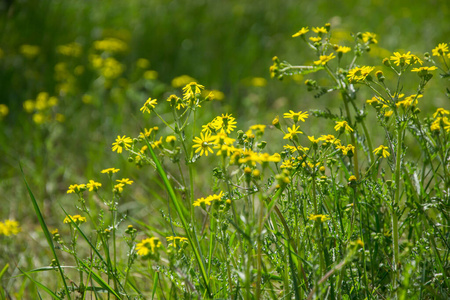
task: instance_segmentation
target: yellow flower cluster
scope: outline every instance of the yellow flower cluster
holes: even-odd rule
[[[32,117],[34,122],[37,124],[41,124],[55,120],[62,123],[65,119],[63,115],[58,113],[54,114],[53,109],[55,107],[58,105],[58,98],[51,96],[46,92],[42,92],[37,95],[35,100],[29,99],[23,102],[23,106],[24,110],[28,113],[32,113],[33,115]]]
[[[311,214],[308,218],[309,220],[325,222],[325,221],[330,220],[329,215],[317,214]]]
[[[450,132],[450,121],[447,116],[448,114],[449,116],[450,112],[449,111],[439,107],[433,115],[434,120],[431,125],[430,128],[431,131],[436,132],[440,131],[442,127],[447,133]]]
[[[64,218],[63,223],[67,224],[68,222],[70,225],[71,221],[72,221],[76,223],[78,225],[82,223],[86,222],[86,218],[81,216],[82,215],[75,215],[73,216],[69,215]]]
[[[161,243],[157,237],[150,237],[152,238],[147,238],[142,240],[141,242],[136,245],[136,249],[137,253],[139,256],[150,257],[156,254],[157,254],[157,250],[161,245]]]
[[[18,222],[14,220],[5,220],[4,222],[0,222],[0,236],[3,235],[8,236],[13,235],[17,235],[21,230],[21,229]]]
[[[93,44],[94,49],[101,51],[113,53],[117,53],[124,52],[128,50],[128,47],[126,43],[121,40],[114,38],[106,38],[106,39],[95,41]]]
[[[222,191],[217,195],[215,194],[207,196],[206,198],[200,198],[195,201],[194,200],[193,206],[200,206],[203,204],[207,205],[211,205],[211,202],[214,201],[220,201],[223,195],[223,191]]]

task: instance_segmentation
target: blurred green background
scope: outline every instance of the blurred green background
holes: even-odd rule
[[[275,55],[294,64],[311,64],[315,57],[302,41],[290,36],[304,26],[321,26],[330,21],[337,42],[351,47],[351,33],[370,31],[377,34],[378,43],[363,61],[365,65],[380,65],[382,59],[395,51],[411,51],[421,57],[440,43],[450,42],[450,2],[445,0],[399,1],[378,0],[340,1],[267,1],[237,0],[221,1],[203,0],[181,1],[154,0],[102,1],[43,1],[8,0],[0,2],[0,104],[7,105],[9,112],[0,121],[0,219],[13,218],[24,224],[35,224],[19,168],[20,161],[33,190],[49,215],[61,211],[56,201],[66,203],[73,201],[65,195],[68,185],[100,178],[99,170],[112,166],[122,169],[122,176],[135,179],[143,191],[149,187],[146,181],[153,174],[150,169],[140,173],[126,158],[110,151],[111,144],[118,135],[137,136],[140,126],[154,126],[142,119],[139,109],[148,97],[157,97],[161,104],[170,93],[181,90],[171,80],[182,75],[190,76],[209,89],[224,92],[224,101],[211,103],[213,109],[207,108],[201,117],[201,122],[210,120],[219,113],[232,113],[242,127],[257,123],[270,124],[273,118],[291,109],[296,111],[314,108],[338,110],[340,98],[335,93],[316,99],[305,89],[303,77],[287,78],[283,81],[270,78],[269,68]],[[449,83],[437,77],[430,85],[433,90],[428,105],[431,111],[438,106],[450,107],[444,92]],[[49,106],[41,116],[35,116],[36,108],[25,111],[26,101],[45,97],[47,92],[47,104],[51,97],[56,97],[57,103]],[[99,41],[109,41],[115,50],[105,49]],[[59,219],[49,219],[50,223],[61,223]],[[140,208],[148,206],[142,199]],[[142,209],[141,215],[149,212]]]

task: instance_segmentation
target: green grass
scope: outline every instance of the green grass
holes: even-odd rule
[[[358,83],[356,98],[342,102],[340,89],[315,97],[319,90],[308,92],[304,80],[315,79],[319,86],[332,87],[334,83],[325,70],[294,76],[285,75],[282,82],[269,76],[273,55],[294,65],[311,65],[319,57],[299,38],[290,37],[303,26],[316,27],[331,22],[333,42],[353,47],[352,33],[376,32],[378,41],[356,64],[382,66],[381,60],[396,51],[413,53],[421,57],[441,43],[448,43],[450,7],[446,1],[312,1],[308,2],[206,1],[175,2],[138,0],[122,2],[13,1],[10,7],[0,6],[0,104],[8,106],[9,114],[0,117],[0,222],[11,218],[19,221],[23,232],[9,237],[0,235],[1,296],[23,298],[50,295],[91,285],[90,296],[102,298],[106,291],[150,298],[202,297],[273,298],[283,296],[304,300],[308,295],[356,298],[392,295],[395,285],[397,297],[437,298],[448,292],[448,261],[447,136],[428,132],[437,107],[448,108],[448,78],[440,78],[438,70],[423,90],[425,97],[419,100],[420,114],[401,126],[392,121],[379,125],[376,110],[364,103],[374,95],[373,90]],[[284,131],[293,124],[283,122],[283,114],[290,110],[311,112],[298,141],[307,148],[309,135],[332,133],[335,120],[349,120],[359,134],[341,136],[344,142],[357,145],[359,159],[340,157],[331,147],[322,154],[309,152],[308,160],[325,162],[331,182],[326,183],[299,170],[285,175],[277,163],[261,169],[261,179],[245,176],[244,167],[229,167],[227,162],[192,154],[192,138],[199,135],[202,126],[220,114],[231,113],[239,126],[230,136],[245,143],[236,132],[255,124],[268,125],[265,133],[250,145],[255,152],[280,153],[287,140],[270,124],[278,114]],[[184,138],[152,114],[143,116],[139,110],[148,97],[158,99],[157,113],[172,126],[176,123],[166,99],[171,94],[182,95],[181,87],[171,86],[172,78],[187,74],[208,89],[221,90],[225,96],[224,100],[201,103],[203,108],[190,111]],[[157,138],[175,134],[180,153],[168,144],[147,157],[150,164],[136,169],[136,154],[116,155],[110,147],[118,135],[137,137],[143,128],[159,127]],[[66,193],[70,184],[85,183],[91,179],[101,183],[111,194],[85,193],[85,211],[93,218],[83,226],[61,225],[66,215],[79,214],[74,196]],[[131,248],[146,236],[158,236],[162,241],[161,261],[142,261]],[[99,172],[109,166],[121,169],[120,176],[134,180],[133,187],[125,190],[115,211],[109,201],[116,201],[112,180]],[[410,95],[417,92],[417,74],[406,74],[396,88],[397,75],[383,68],[389,89]],[[192,207],[192,201],[223,190],[233,200],[231,205]],[[27,99],[36,100],[42,91],[58,98],[58,104],[28,113],[22,108]],[[95,67],[93,54],[116,60],[123,70],[107,77],[104,67]],[[96,41],[112,37],[122,40],[128,49],[114,52],[95,49]],[[179,251],[169,252],[164,236],[186,236],[189,244]],[[72,57],[60,54],[56,47],[74,42],[81,46],[81,55]],[[389,145],[390,159],[379,164],[371,150],[382,144]],[[58,228],[68,250],[55,249],[51,231]],[[310,213],[331,215],[330,221],[318,224],[307,220]],[[38,45],[39,55],[27,57],[21,50],[22,45]],[[371,177],[358,182],[358,188],[345,185],[351,174]],[[50,265],[53,258],[65,261],[57,264],[59,274],[51,270],[35,271]],[[287,176],[293,181],[275,193],[274,184]],[[80,237],[76,254],[70,252],[69,238]],[[137,237],[123,233],[129,223],[139,229]],[[33,120],[36,111],[50,120],[37,125]],[[401,260],[403,268],[397,276],[391,260]],[[366,122],[354,121],[360,109],[367,113]],[[261,86],[252,85],[254,76],[267,80]],[[149,67],[136,66],[141,57],[151,62]],[[348,66],[352,56],[344,56],[342,66]],[[360,239],[364,242],[364,250],[352,243]],[[109,228],[114,238],[107,238],[103,231]],[[51,277],[51,285],[43,285]]]

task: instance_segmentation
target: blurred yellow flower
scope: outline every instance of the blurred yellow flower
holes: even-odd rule
[[[4,222],[0,222],[0,235],[10,236],[11,235],[17,235],[21,230],[21,229],[18,222],[14,220],[5,220]]]

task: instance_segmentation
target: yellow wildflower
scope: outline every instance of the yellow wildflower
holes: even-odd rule
[[[439,45],[432,50],[432,55],[435,56],[442,56],[449,51],[448,45],[445,43],[440,43]]]
[[[376,155],[383,156],[385,158],[390,156],[390,154],[388,150],[389,148],[386,146],[380,145],[378,148],[374,149],[373,153]]]
[[[315,66],[316,65],[324,65],[329,61],[335,58],[334,53],[331,53],[331,54],[327,56],[328,55],[321,55],[319,59],[320,60],[314,61]]]
[[[200,133],[200,139],[199,137],[195,137],[192,142],[196,143],[191,147],[196,148],[195,153],[199,153],[200,151],[200,156],[204,156],[202,155],[208,156],[208,151],[212,153],[214,152],[211,148],[212,139],[210,133],[205,133],[207,134]]]
[[[131,138],[124,135],[123,137],[118,136],[116,140],[113,144],[112,151],[117,151],[117,153],[122,153],[122,149],[125,148],[126,151],[129,147],[130,147],[132,142],[133,142]]]
[[[284,113],[283,117],[285,118],[289,118],[295,120],[293,121],[298,122],[300,121],[305,122],[305,118],[306,120],[309,116],[308,112],[304,112],[300,111],[297,113],[291,110],[289,110],[289,113]]]
[[[343,127],[346,131],[350,132],[353,132],[353,130],[349,125],[347,121],[337,121],[335,127],[333,128],[337,131],[340,131]]]
[[[317,214],[316,215],[312,214],[308,217],[309,220],[325,222],[325,221],[330,220],[329,215]]]
[[[146,257],[147,256],[152,256],[156,254],[157,254],[157,250],[161,245],[161,243],[157,237],[153,237],[149,238],[146,238],[136,245],[136,250],[138,255]]]
[[[73,216],[69,215],[64,218],[63,223],[68,224],[66,223],[71,223],[71,220],[77,224],[78,225],[82,223],[86,222],[86,218],[81,216],[82,215],[75,215]]]
[[[334,50],[338,53],[342,53],[344,54],[352,50],[350,49],[352,48],[345,46],[338,46],[336,50]]]
[[[144,104],[140,109],[140,112],[141,110],[144,114],[146,112],[151,113],[151,112],[155,107],[157,104],[157,99],[154,99],[148,98]]]
[[[91,191],[97,191],[100,186],[101,188],[102,184],[97,182],[96,182],[93,180],[89,180],[89,183],[86,184],[86,188],[88,188],[90,192]]]
[[[364,67],[357,67],[353,69],[349,70],[349,74],[346,76],[348,77],[350,82],[357,82],[365,80],[371,71],[373,71],[374,67],[366,66],[362,66]]]
[[[100,172],[102,173],[106,173],[110,174],[117,173],[119,170],[120,172],[120,169],[110,168],[106,168],[108,169],[104,169]]]
[[[296,37],[301,36],[307,33],[308,31],[309,33],[309,31],[308,27],[302,27],[298,32],[292,35],[292,37]]]
[[[369,43],[369,44],[372,43],[377,44],[378,42],[376,38],[376,34],[368,32],[366,32],[362,34],[362,38],[364,43],[370,42]]]
[[[296,126],[295,123],[292,128],[288,128],[289,133],[285,134],[286,135],[282,138],[285,139],[292,139],[297,136],[296,135],[296,134],[300,134],[304,133],[300,131],[300,126]]]
[[[17,235],[21,230],[21,229],[18,222],[14,220],[5,220],[4,222],[0,222],[0,235],[10,236],[11,235]]]
[[[125,185],[126,184],[130,185],[134,182],[128,178],[122,178],[124,179],[120,179],[116,180],[116,181]]]

